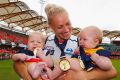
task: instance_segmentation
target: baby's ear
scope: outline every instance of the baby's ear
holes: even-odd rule
[[[95,41],[95,42],[97,46],[100,42],[100,40],[96,38]]]

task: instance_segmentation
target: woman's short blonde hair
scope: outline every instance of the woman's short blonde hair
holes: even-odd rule
[[[52,16],[63,13],[67,13],[67,12],[63,7],[53,4],[47,4],[45,8],[45,11],[48,18],[48,22],[50,23],[51,19]]]

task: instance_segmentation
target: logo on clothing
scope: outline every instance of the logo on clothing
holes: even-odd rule
[[[73,52],[72,48],[67,48],[65,52],[67,54],[71,54]]]
[[[54,48],[51,46],[47,46],[44,48],[44,52],[45,52],[47,56],[48,54],[53,55],[54,53]]]

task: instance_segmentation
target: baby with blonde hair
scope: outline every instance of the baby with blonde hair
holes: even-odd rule
[[[106,50],[98,45],[101,44],[103,35],[102,31],[97,27],[95,26],[89,26],[85,28],[80,31],[79,38],[79,43],[80,47],[79,49],[80,55],[78,52],[77,54],[81,56],[81,60],[82,59],[84,64],[84,68],[88,71],[90,71],[96,66],[97,66],[104,70],[110,70],[112,68],[112,64],[109,58],[107,57],[109,57],[111,53],[107,50]],[[73,55],[73,57],[76,57],[76,55]]]
[[[48,79],[48,77],[44,69],[46,67],[50,67],[52,63],[51,64],[51,60],[50,57],[45,56],[45,55],[43,51],[44,46],[45,38],[42,34],[43,33],[37,32],[33,32],[29,35],[28,42],[28,49],[25,50],[25,49],[19,51],[18,54],[14,54],[12,57],[12,60],[15,61],[21,60],[19,61],[24,61],[24,62],[27,67],[28,71],[34,80],[35,79],[39,79],[40,75],[41,76],[47,79]]]

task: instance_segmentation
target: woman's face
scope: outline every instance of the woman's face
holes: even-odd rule
[[[71,35],[72,29],[71,23],[68,17],[67,13],[60,13],[62,14],[58,14],[51,17],[51,20],[49,26],[50,24],[50,26],[53,30],[58,39],[69,39]]]

